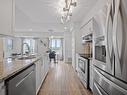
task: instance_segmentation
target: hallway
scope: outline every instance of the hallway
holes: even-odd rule
[[[84,88],[82,84],[80,82],[78,78],[71,65],[65,64],[62,62],[57,63],[59,64],[51,64],[49,72],[42,86],[38,95],[92,95],[92,93],[88,91],[88,90]]]

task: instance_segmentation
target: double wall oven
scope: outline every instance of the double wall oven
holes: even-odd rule
[[[93,57],[94,69],[94,84],[93,91],[94,95],[127,95],[127,0],[109,0],[112,2],[108,2],[107,7],[106,19],[105,29],[104,36],[103,34],[98,36],[97,31],[95,31],[94,40],[94,53]],[[93,23],[96,24],[98,24],[97,23]],[[96,22],[96,20],[94,21]],[[94,25],[96,26],[98,25]]]

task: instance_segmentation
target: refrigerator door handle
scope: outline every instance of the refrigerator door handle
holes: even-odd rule
[[[106,31],[106,35],[107,47],[108,56],[110,60],[110,63],[112,64],[111,59],[109,47],[108,34],[109,24],[110,16],[110,12],[112,7],[113,6],[109,5],[109,9],[107,18]],[[111,68],[112,70],[112,67]],[[111,65],[111,66],[112,66],[112,65]]]
[[[117,36],[117,29],[118,19],[119,11],[120,13],[119,8],[120,4],[121,3],[118,3],[119,5],[116,6],[119,6],[115,9],[115,13],[113,23],[113,44],[114,52],[116,59],[119,59],[117,61],[120,63],[118,51],[118,47]],[[121,1],[119,0],[117,1],[119,2]]]

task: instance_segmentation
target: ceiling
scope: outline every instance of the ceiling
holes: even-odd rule
[[[59,0],[16,0],[16,31],[34,31],[45,32],[49,31],[60,32],[64,31],[64,27],[60,20],[61,15],[58,13],[57,9]],[[76,8],[74,9],[73,14],[71,20],[71,22],[75,23],[79,23],[83,21],[82,20],[88,13],[90,11],[97,1],[98,0],[77,0],[78,3]]]

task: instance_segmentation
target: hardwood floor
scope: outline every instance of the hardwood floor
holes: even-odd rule
[[[50,67],[50,69],[46,79],[45,80],[42,86],[38,95],[92,95],[92,93],[83,87],[83,86],[80,82],[78,78],[71,65],[67,64],[62,63],[64,62],[60,62],[57,64],[52,64]]]

